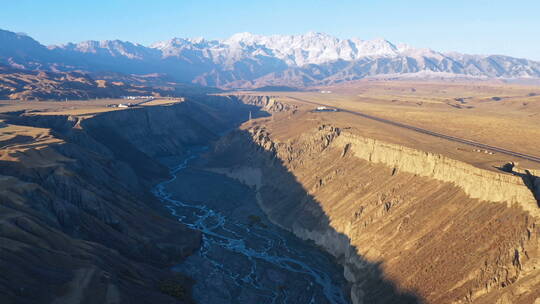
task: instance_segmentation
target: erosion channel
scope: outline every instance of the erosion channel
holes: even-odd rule
[[[181,222],[191,228],[202,232],[203,240],[202,249],[174,268],[192,277],[196,282],[193,288],[193,298],[199,303],[349,303],[347,283],[343,276],[343,269],[336,264],[331,256],[315,246],[272,224],[258,207],[253,189],[223,175],[202,170],[189,164],[200,162],[199,155],[205,149],[194,149],[186,159],[171,169],[172,178],[159,184],[154,188],[153,193],[165,203],[170,211]]]

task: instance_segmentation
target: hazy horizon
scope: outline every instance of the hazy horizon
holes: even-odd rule
[[[4,4],[0,28],[15,32],[23,32],[45,45],[61,44],[91,40],[122,40],[146,45],[176,37],[187,38],[225,39],[236,33],[247,32],[262,35],[297,35],[312,31],[324,33],[340,38],[359,38],[365,40],[383,38],[395,43],[405,43],[418,48],[428,48],[443,52],[458,52],[472,54],[498,54],[540,61],[540,41],[536,38],[540,33],[540,23],[534,14],[540,9],[540,3],[533,1],[522,1],[522,5],[510,7],[504,1],[476,1],[472,3],[460,0],[449,3],[432,3],[428,1],[410,1],[404,4],[397,1],[358,3],[351,1],[342,1],[338,4],[324,1],[297,1],[291,4],[281,0],[268,3],[244,3],[240,1],[228,1],[224,3],[214,0],[192,2],[167,0],[156,3],[123,0],[109,1],[98,0],[91,3],[74,3],[62,0],[53,0],[45,3],[29,1]]]

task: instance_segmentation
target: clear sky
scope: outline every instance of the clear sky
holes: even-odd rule
[[[357,37],[362,39],[385,38],[395,43],[404,42],[416,47],[427,47],[441,51],[456,51],[479,54],[503,54],[540,60],[540,0],[343,0],[253,0],[249,1],[227,0],[3,0],[0,9],[0,28],[17,32],[24,32],[44,44],[56,44],[89,40],[120,39],[145,44],[177,37],[203,37],[212,39],[225,38],[237,32],[250,32],[258,34],[298,34],[310,31],[324,32],[342,38]]]

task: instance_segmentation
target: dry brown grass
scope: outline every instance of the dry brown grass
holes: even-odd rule
[[[70,100],[65,102],[51,101],[32,101],[10,100],[0,100],[0,113],[15,112],[22,111],[33,112],[34,115],[66,115],[85,116],[112,111],[125,110],[129,108],[110,108],[106,106],[110,104],[128,103],[129,101],[122,99],[97,99],[95,100]],[[182,97],[173,99],[157,99],[142,105],[143,106],[154,106],[171,104],[183,101]]]
[[[98,99],[96,100],[80,100],[58,101],[33,101],[11,100],[0,100],[0,113],[23,111],[33,111],[45,113],[46,112],[66,112],[84,109],[93,109],[102,108],[112,110],[115,108],[106,108],[106,105],[117,103],[125,103],[126,101],[122,99]]]
[[[182,98],[177,98],[173,99],[156,99],[154,100],[143,104],[143,106],[148,106],[165,105],[169,105],[186,101]]]
[[[460,83],[385,81],[375,82],[366,81],[321,88],[314,92],[242,92],[242,94],[278,96],[279,100],[298,104],[302,110],[285,125],[276,125],[276,129],[283,129],[283,138],[287,138],[287,133],[297,132],[314,124],[325,123],[354,128],[364,135],[451,156],[483,168],[490,169],[507,161],[514,160],[530,168],[539,168],[538,164],[501,154],[492,155],[476,152],[471,147],[362,118],[345,113],[309,113],[315,106],[299,102],[292,98],[298,98],[337,107],[361,112],[445,134],[491,145],[522,153],[540,156],[540,87],[513,85],[492,82]],[[321,94],[318,90],[331,90],[332,94]]]

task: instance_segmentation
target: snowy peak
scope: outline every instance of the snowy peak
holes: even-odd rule
[[[361,57],[370,56],[381,56],[396,55],[400,53],[400,51],[395,45],[388,41],[379,37],[378,39],[364,41],[362,40],[353,40],[357,49],[357,58]]]
[[[124,57],[130,59],[143,59],[148,52],[147,48],[139,44],[135,44],[130,42],[117,40],[112,40],[96,41],[91,40],[78,43],[77,44],[71,43],[59,46],[50,46],[49,49],[54,50],[60,50],[80,53],[87,54],[87,53],[92,54],[116,57]]]
[[[185,50],[206,50],[209,57],[216,58],[227,56],[237,59],[246,58],[254,58],[262,56],[271,56],[283,61],[290,66],[302,66],[310,64],[322,64],[340,60],[347,61],[357,60],[364,57],[373,56],[398,56],[404,52],[408,52],[417,56],[436,53],[430,50],[416,50],[405,44],[396,45],[384,39],[365,40],[357,39],[340,39],[324,33],[310,32],[300,35],[278,35],[264,36],[246,32],[235,34],[225,40],[214,40],[210,41],[202,39],[197,40],[177,38],[167,41],[155,43],[151,47],[161,50],[165,57],[173,55],[177,56]]]
[[[193,49],[197,48],[200,49],[209,47],[213,45],[218,44],[218,41],[210,41],[200,37],[198,38],[174,38],[170,40],[166,41],[157,42],[149,46],[151,48],[162,50],[173,48],[179,49],[184,48],[189,48]]]

